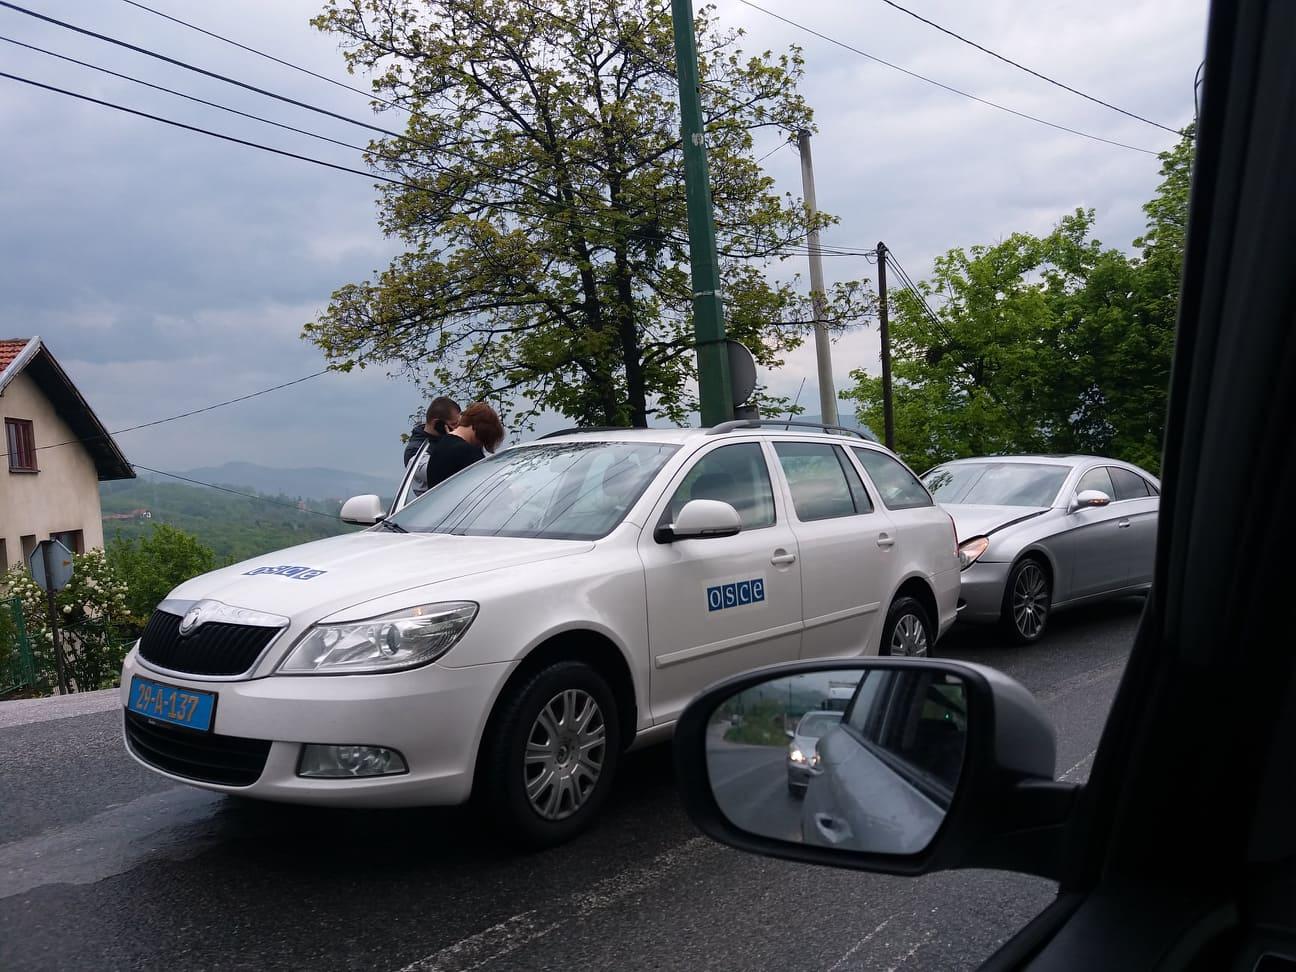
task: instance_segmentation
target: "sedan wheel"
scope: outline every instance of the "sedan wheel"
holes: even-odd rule
[[[1016,566],[1010,574],[1006,599],[1004,622],[1009,634],[1019,643],[1033,643],[1041,637],[1047,624],[1051,603],[1051,592],[1048,578],[1042,566],[1036,560],[1025,560]]]
[[[916,599],[907,596],[896,599],[888,613],[879,652],[884,655],[907,657],[926,657],[934,640],[926,612]]]
[[[525,787],[530,804],[543,819],[560,821],[570,816],[583,806],[595,789],[602,771],[607,740],[605,717],[592,695],[578,689],[568,689],[556,695],[542,708],[533,725],[528,738],[524,766]]]

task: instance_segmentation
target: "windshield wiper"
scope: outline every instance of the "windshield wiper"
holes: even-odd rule
[[[404,534],[409,532],[407,529],[392,521],[386,519],[379,521],[378,526],[393,532]]]

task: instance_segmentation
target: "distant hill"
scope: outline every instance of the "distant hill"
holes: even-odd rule
[[[383,477],[322,467],[298,468],[274,468],[246,462],[229,462],[219,466],[199,468],[180,472],[185,477],[271,495],[284,495],[296,498],[344,500],[350,496],[369,493],[392,496],[399,482],[401,470],[394,465],[390,476]]]
[[[143,478],[102,483],[100,489],[105,539],[110,545],[116,537],[131,539],[149,535],[154,523],[165,523],[192,534],[215,552],[219,564],[233,563],[279,549],[355,530],[335,518],[340,506],[336,501],[302,500],[285,494],[242,496],[177,482]]]

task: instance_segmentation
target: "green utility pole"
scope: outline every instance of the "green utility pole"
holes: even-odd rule
[[[702,424],[709,427],[733,418],[733,407],[720,284],[703,120],[701,109],[692,5],[691,0],[671,0],[676,54],[676,68],[679,85],[694,314]]]

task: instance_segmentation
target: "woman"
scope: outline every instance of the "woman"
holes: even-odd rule
[[[426,488],[430,489],[459,471],[484,458],[485,452],[493,452],[504,438],[504,430],[498,414],[488,404],[477,402],[463,410],[457,427],[436,441],[429,450],[426,472]]]

